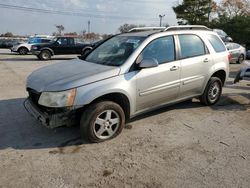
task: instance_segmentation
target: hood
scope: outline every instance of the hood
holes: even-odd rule
[[[47,42],[49,43],[34,43],[31,45],[35,46],[39,47],[39,48],[51,46],[53,43]]]
[[[27,83],[26,87],[36,90],[37,92],[50,91],[61,91],[71,89],[105,79],[116,76],[121,72],[119,67],[108,66],[92,63],[87,62],[79,59],[75,59],[73,60],[67,61],[44,67],[33,72],[27,79]]]

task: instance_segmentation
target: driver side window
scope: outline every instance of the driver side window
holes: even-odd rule
[[[163,37],[155,40],[153,41],[147,46],[145,48],[141,54],[140,57],[141,61],[143,59],[153,58],[157,60],[159,64],[161,64],[173,61],[175,60],[175,48],[173,36],[166,36],[168,37]]]
[[[67,38],[59,38],[57,41],[58,44],[61,45],[67,45]]]

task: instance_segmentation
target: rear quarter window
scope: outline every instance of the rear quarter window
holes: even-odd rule
[[[215,35],[210,34],[206,35],[208,36],[208,39],[211,44],[212,45],[214,49],[217,53],[226,51],[226,48],[222,41]]]

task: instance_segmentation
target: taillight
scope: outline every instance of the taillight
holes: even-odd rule
[[[228,55],[228,61],[231,62],[232,58],[232,56],[230,52]]]

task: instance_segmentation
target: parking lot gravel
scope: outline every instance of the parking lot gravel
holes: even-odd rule
[[[27,95],[25,88],[25,80],[31,72],[41,67],[74,58],[77,56],[58,56],[49,61],[39,61],[36,57],[31,55],[23,56],[11,54],[9,50],[0,49],[0,187],[128,187],[243,187],[249,187],[250,181],[250,82],[244,81],[232,85],[233,78],[241,67],[249,65],[247,61],[243,64],[230,64],[230,77],[227,82],[221,100],[217,105],[209,107],[202,106],[196,99],[178,104],[145,114],[131,120],[120,135],[116,138],[107,142],[96,144],[89,144],[81,141],[79,127],[63,128],[50,130],[42,126],[25,111],[22,104]]]

